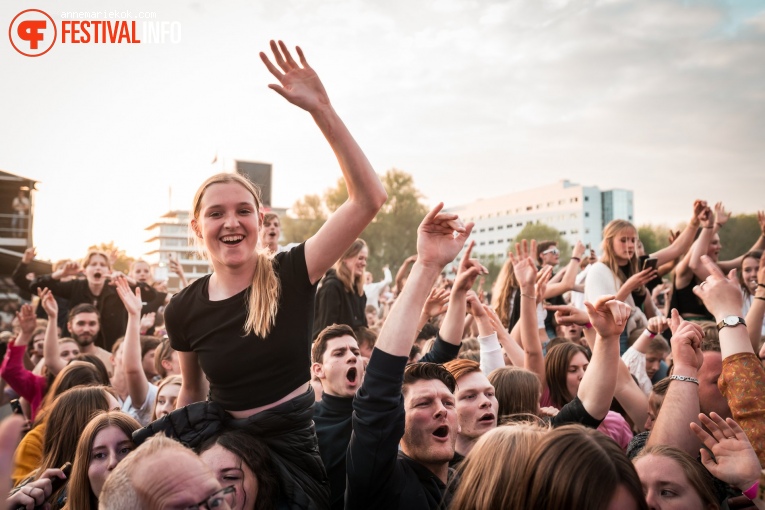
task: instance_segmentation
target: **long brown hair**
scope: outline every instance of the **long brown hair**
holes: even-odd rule
[[[578,353],[584,354],[589,361],[590,356],[587,350],[583,347],[577,344],[566,342],[568,343],[558,344],[549,350],[545,359],[545,373],[547,386],[549,390],[551,400],[554,406],[560,409],[576,396],[570,394],[567,387],[567,376],[569,364],[574,356]]]
[[[108,389],[104,386],[81,386],[70,389],[63,393],[55,400],[46,420],[43,444],[43,456],[35,478],[37,479],[48,469],[61,467],[64,463],[74,461],[77,444],[83,430],[94,415],[100,411],[107,411],[109,407]],[[59,507],[56,504],[64,487],[55,492],[46,500],[52,504],[54,509]]]
[[[547,433],[536,445],[529,458],[519,484],[514,486],[504,508],[544,508],[548,510],[566,510],[584,508],[591,510],[606,510],[619,486],[624,487],[636,502],[639,510],[648,510],[638,475],[628,458],[614,441],[601,432],[578,425],[565,425]]]
[[[347,291],[355,293],[360,296],[364,293],[364,275],[355,275],[350,271],[345,263],[345,260],[357,257],[363,248],[367,248],[367,244],[361,239],[356,239],[337,261],[334,266],[338,278],[343,284]]]
[[[510,323],[510,309],[513,302],[514,295],[518,288],[518,284],[514,274],[514,270],[511,259],[509,257],[502,267],[492,290],[492,299],[494,308],[503,325],[507,328]]]
[[[67,503],[64,508],[75,510],[97,510],[98,504],[98,497],[93,493],[90,483],[88,473],[94,441],[99,432],[110,427],[118,427],[132,442],[132,433],[141,427],[140,423],[130,416],[120,411],[107,411],[95,415],[86,426],[78,442],[71,475],[69,479],[67,497]]]
[[[491,510],[516,507],[510,506],[513,492],[518,491],[518,485],[524,473],[523,468],[526,464],[535,444],[542,439],[549,429],[531,423],[515,423],[511,425],[498,427],[489,431],[481,437],[459,467],[459,484],[450,505],[450,510]]]
[[[272,265],[272,255],[267,248],[257,250],[257,260],[253,278],[247,298],[247,317],[243,328],[246,335],[252,333],[264,339],[269,333],[275,322],[278,309],[280,290],[280,284]],[[235,183],[240,185],[253,195],[258,214],[262,207],[259,188],[248,179],[236,173],[219,173],[208,178],[198,189],[193,200],[192,207],[194,222],[198,222],[201,209],[201,202],[207,189],[214,184],[220,184]],[[198,236],[194,236],[195,241]]]
[[[518,367],[504,367],[493,370],[489,375],[489,380],[495,389],[495,394],[498,401],[498,418],[503,419],[515,417],[526,421],[530,415],[536,415],[539,409],[539,401],[541,393],[541,385],[538,377],[528,370]]]
[[[44,421],[55,399],[64,392],[72,388],[79,386],[108,385],[110,382],[107,374],[104,380],[104,374],[92,362],[72,360],[54,379],[43,400],[36,416],[34,426],[36,426]]]
[[[637,230],[631,222],[620,219],[615,219],[608,223],[603,231],[603,237],[602,248],[603,254],[601,260],[604,264],[608,266],[614,276],[618,280],[616,287],[618,288],[625,282],[628,277],[620,268],[615,255],[615,251],[613,245],[614,238],[618,236],[620,232],[626,229],[632,229],[637,237]],[[629,262],[631,274],[636,274],[639,270],[637,252],[635,252]]]
[[[664,457],[676,462],[682,470],[688,480],[689,484],[698,495],[704,504],[704,508],[708,509],[719,510],[720,506],[713,490],[714,482],[712,477],[708,471],[697,461],[684,451],[677,448],[662,444],[657,445],[645,448],[633,459],[633,463],[637,463],[639,459],[650,455]]]

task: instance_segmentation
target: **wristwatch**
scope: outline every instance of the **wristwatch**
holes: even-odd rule
[[[723,318],[717,325],[718,331],[722,330],[725,327],[732,327],[736,326],[740,324],[746,326],[745,320],[741,317],[735,316],[736,315],[731,315]]]

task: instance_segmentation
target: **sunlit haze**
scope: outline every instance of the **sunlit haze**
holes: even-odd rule
[[[341,175],[333,154],[309,115],[266,87],[275,81],[257,57],[273,37],[301,47],[325,84],[334,105],[379,173],[395,167],[412,174],[427,203],[456,205],[567,179],[584,185],[634,190],[636,223],[677,223],[689,219],[693,198],[725,202],[735,215],[765,209],[765,143],[765,1],[599,1],[533,0],[506,2],[467,0],[361,2],[341,0],[107,2],[41,0],[37,2],[3,2],[0,8],[4,35],[16,14],[29,7],[44,10],[60,25],[64,11],[121,11],[157,13],[151,22],[172,22],[181,39],[158,44],[74,44],[57,42],[47,54],[34,58],[19,55],[5,35],[0,43],[2,106],[0,110],[0,169],[38,180],[34,237],[40,258],[81,257],[89,245],[112,240],[135,258],[145,253],[146,227],[170,209],[188,209],[196,187],[225,160],[240,159],[273,163],[273,205],[287,208],[305,194],[322,192]],[[127,18],[140,28],[147,19]]]

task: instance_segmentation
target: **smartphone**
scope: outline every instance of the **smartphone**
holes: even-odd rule
[[[72,467],[72,462],[66,462],[60,469],[67,477],[64,479],[56,477],[51,479],[51,485],[52,487],[51,494],[55,493],[61,487],[68,482],[71,473]]]
[[[20,404],[19,399],[14,399],[10,401],[10,405],[13,413],[22,416],[24,416],[23,409],[22,409]]]
[[[645,259],[643,265],[643,270],[650,269],[656,270],[658,267],[658,259],[652,257],[648,257],[650,258]]]

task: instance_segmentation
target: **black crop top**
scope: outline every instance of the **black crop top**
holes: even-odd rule
[[[699,297],[694,294],[693,290],[694,286],[700,283],[700,280],[694,275],[689,285],[683,288],[677,288],[675,281],[673,281],[673,290],[670,304],[671,308],[676,308],[679,314],[684,317],[688,314],[698,317],[699,316],[703,317],[707,320],[715,321],[714,317],[705,306]]]
[[[253,334],[242,336],[247,313],[246,298],[249,289],[222,301],[209,301],[208,287],[210,275],[200,278],[172,298],[165,311],[165,319],[171,346],[177,351],[197,353],[202,368],[210,384],[211,399],[230,411],[247,410],[277,401],[310,380],[310,350],[316,286],[310,283],[305,260],[304,243],[288,251],[277,254],[273,260],[273,265],[281,284],[279,307],[275,323],[268,337],[263,338]]]

